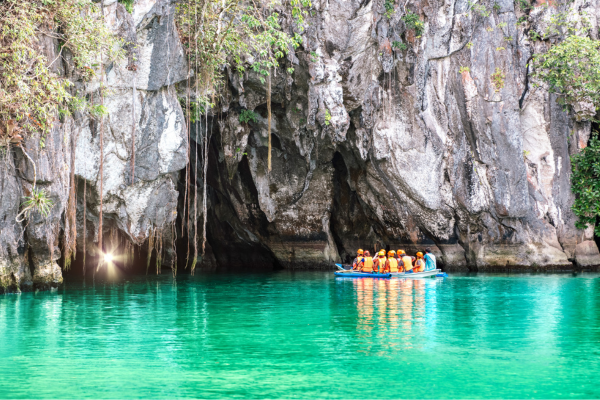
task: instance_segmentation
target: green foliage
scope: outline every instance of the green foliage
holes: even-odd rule
[[[486,18],[490,16],[492,12],[488,10],[485,5],[481,4],[476,4],[469,1],[468,3],[470,7],[473,11]]]
[[[488,26],[486,29],[486,31],[491,32],[494,30],[492,27]]]
[[[85,79],[95,75],[93,67],[98,65],[100,51],[104,52],[108,59],[118,59],[121,54],[119,43],[103,22],[97,6],[90,0],[0,0],[0,121],[14,120],[22,132],[29,133],[37,131],[43,134],[49,132],[60,108],[65,115],[72,97],[67,90],[71,83],[53,71],[52,66],[67,49],[74,63],[75,72]],[[46,59],[37,40],[42,34],[57,39],[60,45],[59,53],[54,61]]]
[[[589,146],[584,149],[578,154],[571,157],[572,167],[572,174],[571,178],[572,190],[576,197],[572,210],[579,219],[576,223],[577,229],[586,229],[588,225],[592,226],[596,225],[595,230],[595,234],[600,236],[600,224],[598,224],[600,215],[600,140],[598,136],[598,132],[593,132]]]
[[[391,18],[393,14],[395,11],[394,5],[395,1],[393,0],[385,0],[384,5],[386,12],[385,10],[385,14],[387,18]]]
[[[517,25],[519,25],[523,24],[527,22],[527,16],[523,16],[519,17],[517,21]]]
[[[403,51],[407,50],[408,47],[407,46],[405,43],[398,41],[393,41],[392,43],[392,47],[399,50]]]
[[[503,28],[507,26],[507,23],[506,22],[502,22],[497,25],[499,28]]]
[[[494,3],[493,9],[497,14],[500,11],[501,7],[498,3]]]
[[[319,56],[316,52],[312,51],[310,53],[311,57],[311,61],[313,62],[317,62],[319,60]]]
[[[402,20],[405,24],[407,30],[414,29],[416,36],[421,36],[423,32],[424,28],[424,23],[420,19],[416,13],[409,11],[402,17]]]
[[[248,67],[260,75],[260,80],[264,83],[271,69],[279,66],[279,62],[289,51],[298,47],[302,40],[298,33],[289,33],[283,30],[279,23],[280,15],[273,10],[281,3],[273,2],[248,2],[240,0],[189,0],[177,3],[176,20],[177,27],[192,67],[195,71],[202,91],[214,93],[222,86],[224,81],[223,66],[228,66],[242,74]],[[303,8],[311,6],[310,0],[289,0],[290,17],[302,32],[305,12]]]
[[[499,67],[496,67],[495,71],[491,76],[491,80],[495,88],[495,92],[498,92],[504,87],[504,83],[505,75]]]
[[[38,189],[34,187],[30,196],[26,196],[24,201],[21,205],[23,208],[22,214],[26,219],[30,214],[32,212],[37,212],[45,218],[47,218],[54,204],[53,200],[49,198],[45,190],[43,189]]]
[[[118,2],[122,4],[129,13],[133,13],[133,10],[134,0],[118,0]]]
[[[504,37],[505,41],[509,43],[511,43],[513,41],[513,37],[511,36],[508,36]]]
[[[470,68],[465,66],[461,66],[459,69],[459,73],[470,72]]]
[[[325,112],[325,125],[330,125],[330,120],[331,122],[332,117],[328,109],[326,109]]]
[[[518,7],[520,8],[522,12],[528,12],[533,8],[529,2],[530,1],[524,0],[517,0]]]
[[[473,44],[472,42],[468,42],[466,45],[467,50],[468,49],[471,49],[473,45]]]
[[[239,121],[242,123],[247,123],[251,121],[256,123],[257,121],[258,123],[258,114],[253,111],[242,109],[239,116]]]
[[[498,47],[497,46],[496,51],[502,51],[506,49],[503,47]]]
[[[580,101],[593,102],[597,110],[600,104],[600,59],[600,42],[586,37],[571,35],[561,42],[551,47],[549,51],[543,54],[536,54],[534,58],[535,70],[533,76],[547,83],[551,92],[559,94],[561,103],[565,105],[571,105]]]

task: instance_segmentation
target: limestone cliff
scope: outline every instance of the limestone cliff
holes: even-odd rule
[[[180,102],[188,76],[186,60],[173,19],[175,0],[135,0],[132,14],[114,0],[103,0],[106,23],[129,43],[127,60],[105,65],[104,102],[110,114],[102,120],[79,115],[61,120],[40,149],[39,138],[27,138],[26,146],[37,165],[38,185],[48,191],[55,202],[49,218],[33,217],[25,225],[14,222],[23,197],[32,188],[32,166],[17,148],[2,157],[7,166],[0,175],[0,279],[4,288],[53,287],[61,282],[60,252],[69,187],[69,171],[74,167],[77,187],[78,249],[93,249],[97,238],[99,206],[99,130],[104,131],[104,181],[102,190],[105,234],[113,230],[123,240],[148,248],[148,238],[159,232],[165,244],[180,237],[185,183],[182,172],[188,161],[194,168],[202,137],[210,135],[208,178],[207,254],[198,264],[201,269],[254,269],[324,267],[349,258],[357,247],[403,249],[411,251],[431,246],[447,269],[495,270],[571,268],[600,265],[592,230],[575,230],[570,187],[570,157],[586,146],[592,127],[584,106],[566,112],[546,90],[532,86],[530,56],[547,48],[552,39],[533,41],[529,32],[543,33],[550,16],[566,6],[536,4],[526,14],[510,0],[486,4],[489,16],[473,13],[467,0],[396,2],[389,18],[383,1],[330,0],[313,2],[302,44],[272,76],[273,169],[267,170],[266,86],[251,72],[241,77],[229,71],[228,85],[217,108],[188,131]],[[91,98],[100,101],[100,80],[85,83],[70,75],[68,57],[57,67]],[[577,0],[570,5],[578,14],[585,11],[596,29],[600,5],[594,0]],[[411,12],[425,23],[420,37],[401,18]],[[163,245],[162,263],[173,266],[175,253],[170,245]],[[258,122],[239,123],[242,109],[257,112]],[[191,223],[178,243],[183,250],[193,237]],[[202,172],[192,173],[198,193],[197,205],[201,200]],[[503,87],[495,86],[490,76],[498,69],[504,74]],[[50,58],[56,51],[56,43],[46,39],[44,47]],[[135,131],[134,181],[131,175],[132,135]],[[192,216],[202,223],[201,203]]]

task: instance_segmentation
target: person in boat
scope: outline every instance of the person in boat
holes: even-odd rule
[[[412,257],[408,256],[403,250],[401,250],[402,254],[401,261],[402,259],[403,266],[405,273],[412,273],[413,271]]]
[[[414,269],[413,267],[413,272],[424,272],[425,270],[425,261],[423,258],[423,253],[421,252],[417,252],[416,257],[416,261]]]
[[[362,262],[364,254],[364,253],[362,249],[358,249],[357,251],[357,255],[352,264],[352,270],[356,270],[355,271],[359,270],[360,266],[358,265]]]
[[[363,272],[368,273],[372,273],[373,271],[373,259],[370,255],[370,251],[364,251],[364,256],[362,260],[359,265],[360,271]]]
[[[396,257],[395,257],[398,263],[398,266],[399,272],[403,272],[405,271],[403,265],[404,265],[402,259],[402,253],[404,253],[404,251],[402,250],[397,250],[396,255]]]
[[[384,272],[387,273],[395,273],[399,272],[398,267],[398,261],[395,257],[396,252],[394,250],[390,250],[388,253],[388,257],[385,265]]]
[[[387,253],[383,249],[379,251],[378,256],[374,261],[374,266],[373,268],[375,273],[383,273],[385,266],[387,260],[385,254]]]
[[[425,263],[425,271],[429,271],[437,269],[436,256],[431,253],[431,249],[430,248],[426,248],[424,257]]]

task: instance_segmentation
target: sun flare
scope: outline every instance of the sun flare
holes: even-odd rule
[[[108,253],[107,253],[105,254],[104,255],[104,260],[106,263],[110,263],[113,261],[113,257],[112,254]]]

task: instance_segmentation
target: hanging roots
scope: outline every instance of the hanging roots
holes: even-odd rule
[[[156,229],[152,227],[150,229],[148,240],[148,245],[147,264],[146,273],[147,275],[148,271],[152,254],[152,253],[154,249],[155,231]]]

